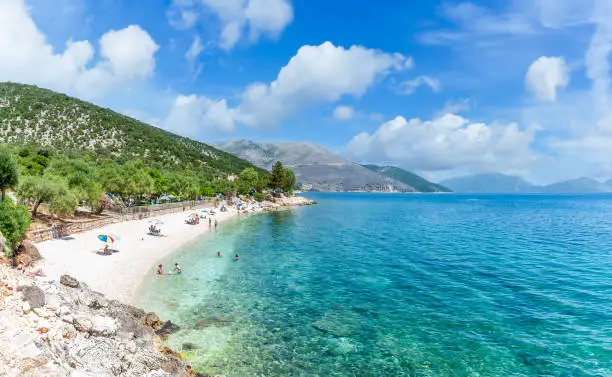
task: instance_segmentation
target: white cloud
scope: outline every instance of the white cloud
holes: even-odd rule
[[[433,91],[438,93],[441,89],[441,85],[439,80],[435,78],[424,75],[422,75],[413,79],[404,82],[399,85],[399,89],[402,94],[406,94],[408,95],[414,93],[418,87],[423,86],[427,86]]]
[[[289,0],[174,0],[172,7],[168,14],[171,25],[180,29],[191,28],[201,19],[203,14],[211,13],[220,21],[220,28],[219,45],[225,49],[231,49],[244,38],[248,38],[251,43],[257,42],[263,36],[276,39],[293,20],[293,8]]]
[[[228,108],[225,100],[214,100],[204,97],[199,97],[195,95],[184,96],[180,94],[175,100],[169,114],[163,123],[164,128],[184,136],[199,138],[203,136],[209,137],[233,131],[235,126],[233,116],[233,111]]]
[[[107,59],[113,72],[118,76],[125,78],[131,78],[138,77],[143,78],[152,74],[155,67],[155,54],[159,47],[150,36],[148,33],[136,25],[131,25],[124,29],[116,31],[111,30],[103,35],[100,41],[101,52],[101,56]]]
[[[155,62],[154,56],[157,47],[148,34],[137,26],[133,26],[117,31],[111,31],[103,36],[100,42],[102,59],[93,68],[89,68],[94,57],[94,49],[90,41],[68,41],[63,52],[55,52],[53,46],[47,43],[45,35],[39,30],[31,17],[30,12],[24,0],[1,0],[0,5],[0,81],[12,81],[33,84],[57,90],[81,95],[87,98],[91,98],[133,79],[141,79],[153,73]]]
[[[333,118],[339,121],[344,121],[352,119],[354,117],[355,113],[353,108],[349,106],[345,106],[343,105],[335,108],[333,112]]]
[[[531,92],[540,100],[544,102],[555,102],[557,97],[557,89],[562,88],[567,86],[570,80],[568,68],[563,57],[550,57],[542,56],[534,61],[528,69],[525,80],[525,87]]]
[[[417,118],[408,120],[400,116],[383,124],[372,134],[364,132],[357,135],[350,141],[346,149],[347,155],[356,160],[383,163],[391,163],[422,171],[452,171],[456,169],[469,169],[474,172],[492,169],[499,171],[514,171],[527,168],[537,161],[537,157],[531,149],[537,127],[522,130],[516,123],[506,124],[488,124],[471,122],[467,119],[453,114],[446,114],[430,121],[423,121]]]
[[[204,49],[204,47],[202,44],[199,35],[198,37],[197,35],[192,44],[187,52],[186,51],[185,57],[189,62],[193,62],[199,55]]]
[[[241,102],[237,109],[238,120],[246,125],[256,127],[268,127],[277,125],[284,118],[315,104],[337,101],[346,95],[358,97],[364,94],[376,81],[392,71],[405,69],[406,58],[399,54],[390,54],[360,46],[353,46],[348,49],[326,42],[318,46],[303,46],[291,60],[280,71],[277,78],[268,85],[259,83],[251,85],[243,94]]]

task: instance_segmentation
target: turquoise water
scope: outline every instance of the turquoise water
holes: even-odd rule
[[[436,195],[315,194],[318,206],[245,218],[221,225],[219,230],[164,261],[167,266],[177,261],[185,268],[182,277],[151,278],[141,296],[143,306],[177,322],[184,329],[171,337],[168,344],[179,349],[186,341],[200,347],[185,354],[201,372],[234,376],[612,376],[612,196],[484,196]],[[233,263],[229,255],[239,251],[242,260]],[[223,258],[214,258],[218,249],[224,254]]]

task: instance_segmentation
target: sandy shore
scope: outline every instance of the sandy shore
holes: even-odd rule
[[[184,221],[191,211],[157,217],[165,224],[161,226],[164,237],[146,235],[150,219],[113,224],[94,230],[69,236],[64,239],[57,239],[36,244],[43,259],[38,265],[50,279],[58,279],[63,274],[68,274],[86,283],[94,290],[102,293],[108,297],[126,303],[133,303],[137,288],[147,274],[155,273],[157,262],[175,251],[188,242],[210,231],[208,220],[202,219],[199,225],[187,225]],[[109,256],[105,256],[97,254],[105,245],[96,237],[100,234],[116,235],[119,239],[112,247],[121,250]],[[219,227],[223,226],[222,222],[239,215],[233,209],[228,212],[219,212],[214,216],[219,222]],[[164,271],[170,271],[174,266],[164,266]]]

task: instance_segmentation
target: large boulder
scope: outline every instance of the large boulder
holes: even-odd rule
[[[169,320],[165,322],[164,322],[160,329],[156,330],[156,334],[163,338],[165,338],[169,335],[174,333],[180,330],[180,328],[178,325],[174,324]]]
[[[28,267],[32,266],[35,262],[39,261],[41,258],[40,254],[37,248],[33,245],[31,241],[25,240],[21,243],[16,256],[15,261],[18,266]]]

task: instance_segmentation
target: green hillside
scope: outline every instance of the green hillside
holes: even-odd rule
[[[364,167],[401,182],[413,187],[418,191],[423,192],[451,192],[451,190],[441,185],[430,182],[422,177],[400,168],[391,166],[385,166],[383,167],[375,165],[363,165]]]
[[[197,171],[198,175],[209,178],[224,175],[238,173],[253,164],[205,144],[167,132],[123,115],[68,96],[34,86],[11,83],[0,83],[0,142],[12,144],[33,144],[66,153],[88,154],[97,158],[110,158],[120,163],[140,159],[149,165],[161,168]]]

